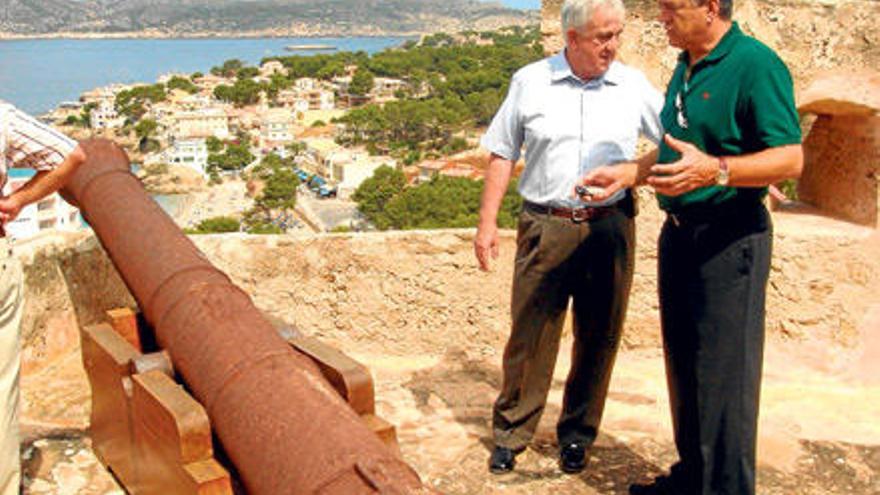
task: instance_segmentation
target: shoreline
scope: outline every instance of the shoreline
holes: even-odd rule
[[[303,38],[307,39],[350,38],[419,37],[430,33],[424,32],[350,33],[313,33],[309,34],[297,33],[259,32],[177,33],[157,33],[146,31],[136,32],[104,33],[83,33],[71,32],[27,34],[0,32],[0,41],[53,40],[129,40],[152,39],[200,40],[209,39],[248,39],[271,38]]]
[[[359,30],[330,29],[317,30],[305,29],[280,30],[272,29],[245,31],[217,31],[171,32],[155,30],[108,32],[88,32],[70,31],[39,33],[21,33],[0,31],[0,41],[41,40],[61,39],[66,40],[88,40],[109,39],[114,40],[137,39],[245,39],[268,38],[301,38],[310,39],[333,38],[368,38],[401,37],[414,38],[436,33],[443,29],[400,31],[389,31],[373,29]],[[540,19],[512,22],[507,25],[525,26],[540,25]],[[470,29],[465,26],[447,26],[454,32]]]

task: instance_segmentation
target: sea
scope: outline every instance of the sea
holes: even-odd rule
[[[266,56],[309,55],[334,51],[289,51],[284,48],[291,45],[331,45],[338,51],[364,51],[371,54],[403,43],[409,39],[404,37],[384,37],[306,38],[288,37],[282,38],[139,39],[66,39],[0,40],[0,98],[31,114],[38,115],[48,112],[64,101],[76,101],[84,91],[114,83],[154,83],[160,75],[173,72],[190,74],[197,71],[205,73],[229,59],[236,58],[257,66]]]
[[[198,71],[204,73],[230,59],[236,58],[257,66],[266,57],[278,56],[326,54],[338,51],[364,51],[371,54],[402,44],[412,38],[396,37],[301,38],[283,38],[142,39],[70,39],[0,40],[0,98],[33,115],[40,115],[51,110],[63,101],[77,101],[81,93],[94,88],[115,83],[154,83],[160,75],[172,72],[190,74]],[[185,203],[185,197],[180,195],[153,195],[155,199],[170,216],[177,216]],[[293,45],[328,45],[335,48],[331,51],[296,50],[290,51],[284,48]],[[16,170],[13,175],[28,177],[34,175],[32,170]]]

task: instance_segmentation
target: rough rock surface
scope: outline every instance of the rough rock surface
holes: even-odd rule
[[[832,73],[820,75],[799,95],[798,110],[801,114],[810,113],[821,115],[845,115],[871,117],[880,112],[880,73],[866,70],[860,73],[852,73],[844,74]]]
[[[832,72],[849,75],[864,69],[880,67],[880,32],[877,28],[877,19],[880,14],[880,3],[868,0],[751,0],[734,2],[734,18],[744,30],[777,51],[789,67],[794,77],[796,89],[803,89],[819,76]],[[665,87],[676,61],[677,50],[669,47],[664,28],[657,19],[657,1],[627,1],[628,17],[619,59],[643,70],[658,88]],[[545,48],[549,53],[561,49],[559,11],[563,0],[543,0],[542,29]]]

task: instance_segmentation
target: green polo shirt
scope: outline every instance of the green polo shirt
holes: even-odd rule
[[[792,78],[783,61],[768,47],[754,38],[745,35],[735,22],[712,51],[694,66],[689,79],[685,80],[689,59],[687,52],[682,53],[667,89],[665,104],[661,114],[661,120],[666,132],[678,139],[689,142],[712,156],[734,156],[758,152],[769,148],[801,143],[801,135],[798,115],[795,107]],[[679,211],[692,205],[717,204],[734,199],[760,201],[766,194],[767,188],[744,188],[713,185],[694,190],[675,198],[657,194],[661,208],[668,211]],[[658,163],[672,163],[679,159],[679,154],[661,142]]]

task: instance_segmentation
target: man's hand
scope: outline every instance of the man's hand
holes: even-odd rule
[[[585,196],[581,198],[593,202],[601,202],[610,198],[620,191],[634,186],[636,182],[638,168],[638,164],[634,162],[626,162],[612,165],[607,165],[601,166],[590,171],[582,177],[576,186],[590,186],[594,188],[600,188],[602,192],[594,191],[589,196]]]
[[[16,195],[9,196],[0,198],[0,222],[3,226],[16,219],[24,205],[18,200]]]
[[[718,158],[705,154],[694,145],[674,138],[667,133],[664,138],[668,146],[682,155],[675,163],[654,165],[651,169],[652,175],[646,180],[658,193],[668,196],[678,196],[699,188],[715,184],[720,164]]]
[[[497,259],[499,252],[499,242],[497,225],[494,223],[487,223],[481,222],[478,227],[474,242],[474,248],[476,257],[479,263],[480,269],[484,271],[489,271],[489,258]]]

